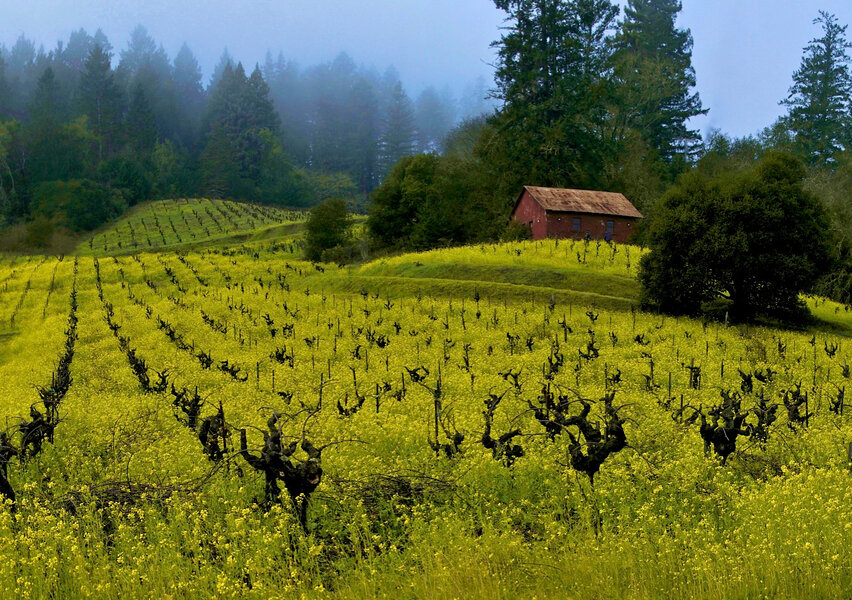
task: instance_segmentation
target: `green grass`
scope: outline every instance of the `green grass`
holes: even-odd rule
[[[352,293],[369,292],[386,298],[409,297],[437,297],[465,299],[471,302],[477,294],[496,300],[548,303],[552,300],[561,305],[569,304],[581,306],[591,306],[616,310],[629,310],[633,300],[628,297],[607,295],[570,289],[509,283],[484,279],[456,279],[446,275],[433,278],[422,277],[364,276],[357,274],[342,274],[338,276],[326,276],[315,278],[318,287],[325,291],[336,291]]]
[[[0,414],[16,441],[39,385],[48,385],[63,343],[73,281],[79,293],[79,326],[71,389],[62,402],[55,442],[27,464],[12,460],[9,471],[20,499],[16,516],[0,506],[0,591],[4,597],[59,598],[415,598],[420,599],[599,598],[850,598],[852,580],[852,526],[848,525],[852,480],[845,449],[852,438],[852,415],[832,413],[829,402],[849,383],[842,370],[850,358],[846,343],[833,334],[852,323],[847,309],[821,299],[807,300],[832,333],[818,335],[758,326],[740,327],[628,311],[639,291],[634,277],[639,248],[552,241],[465,247],[388,257],[353,266],[315,265],[296,259],[297,222],[239,230],[123,257],[66,259],[0,259]],[[245,427],[250,448],[260,449],[271,407],[281,414],[284,438],[296,442],[303,436],[323,447],[324,480],[311,500],[307,533],[300,528],[287,501],[267,512],[253,501],[263,495],[264,479],[238,455],[214,473],[195,432],[179,422],[171,393],[145,393],[128,364],[119,336],[153,368],[206,398],[201,417],[211,417],[220,405],[231,429],[231,449]],[[594,420],[603,430],[610,418],[597,399],[614,390],[630,446],[607,459],[593,482],[570,467],[571,440],[565,433],[550,440],[531,408],[551,389],[568,398],[573,416],[580,412],[572,390],[591,400]],[[704,449],[698,422],[677,416],[676,406],[718,406],[722,390],[733,392],[749,410],[761,399],[776,405],[778,419],[764,443],[742,438],[726,464]],[[503,394],[494,420],[494,435],[518,428],[524,454],[509,468],[482,444],[484,400]],[[169,496],[133,496],[128,503],[86,504],[74,512],[64,509],[69,494],[91,494],[131,480]],[[459,453],[449,458],[428,444],[439,402],[444,424],[465,434]],[[799,384],[811,397],[809,425],[793,427],[783,395]],[[250,377],[243,382],[199,363],[196,348],[240,366]],[[768,372],[775,374],[746,393],[740,372]],[[193,346],[190,352],[169,340],[161,318]],[[701,367],[701,385],[695,388],[684,365]],[[104,317],[108,304],[120,329],[113,335]],[[408,373],[420,364],[431,372],[418,383]],[[343,415],[359,395],[367,402],[359,413]],[[229,325],[225,332],[209,327],[202,315]],[[513,387],[505,373],[518,372],[522,386]],[[294,358],[288,366],[274,352],[284,350]],[[586,359],[590,341],[601,355]]]
[[[448,263],[419,264],[413,263],[389,267],[372,263],[357,271],[358,277],[394,277],[421,280],[453,280],[468,283],[473,282],[507,284],[540,290],[546,288],[560,292],[573,292],[577,294],[634,300],[638,298],[639,286],[635,278],[624,275],[616,275],[605,273],[591,273],[581,268],[548,269],[531,267],[527,269],[520,266],[501,266]]]
[[[591,306],[615,310],[627,310],[637,305],[640,287],[636,278],[638,262],[644,251],[638,247],[572,240],[546,240],[495,245],[479,245],[401,254],[351,266],[319,279],[314,273],[315,286],[324,290],[355,293],[363,291],[398,297],[437,296],[462,299],[478,294],[508,301],[532,301]],[[145,251],[223,251],[251,255],[264,249],[286,260],[299,259],[299,241],[303,233],[305,213],[208,199],[152,201],[135,207],[119,220],[83,241],[78,248],[80,254],[123,256]],[[807,304],[817,320],[816,329],[852,334],[852,314],[841,305],[812,297]],[[363,235],[364,217],[356,217],[356,235]]]
[[[118,220],[97,231],[80,243],[77,250],[78,254],[111,255],[124,255],[147,251],[186,250],[217,246],[224,247],[252,241],[264,241],[298,234],[306,212],[221,200],[199,199],[176,199],[149,202],[134,207]]]
[[[843,335],[852,335],[852,309],[848,306],[824,298],[816,297],[806,297],[806,303],[811,313],[817,320],[819,324],[817,328],[832,330]]]

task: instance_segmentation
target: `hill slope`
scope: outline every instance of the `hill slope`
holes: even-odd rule
[[[108,255],[120,255],[146,251],[189,249],[210,246],[226,247],[253,240],[261,240],[284,237],[298,232],[306,216],[304,212],[223,200],[199,199],[172,199],[143,203],[128,211],[122,218],[97,232],[80,244],[77,251],[81,254]]]

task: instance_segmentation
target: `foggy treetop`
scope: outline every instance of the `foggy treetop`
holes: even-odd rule
[[[117,49],[123,49],[133,29],[141,22],[173,57],[185,41],[199,60],[206,86],[225,45],[233,57],[250,70],[270,49],[275,56],[279,50],[304,67],[331,61],[341,51],[347,51],[357,63],[372,66],[382,72],[391,62],[398,70],[406,91],[415,98],[429,84],[440,90],[448,84],[457,97],[481,75],[490,86],[495,56],[489,47],[505,17],[490,0],[431,0],[427,2],[388,0],[374,0],[367,4],[340,0],[320,0],[308,3],[291,0],[245,0],[238,3],[215,0],[126,0],[118,11],[108,0],[31,0],[3,3],[3,17],[0,21],[0,43],[10,48],[22,32],[49,50],[58,39],[67,40],[72,30],[84,26],[91,34],[101,26]],[[697,117],[691,126],[705,134],[714,127],[736,137],[753,134],[786,112],[777,100],[785,95],[790,84],[789,75],[797,68],[803,47],[820,31],[811,21],[818,10],[832,12],[843,23],[852,23],[852,5],[846,0],[799,2],[717,0],[684,2],[678,26],[691,29],[695,43],[692,61],[697,74],[697,89],[710,111],[706,117]]]

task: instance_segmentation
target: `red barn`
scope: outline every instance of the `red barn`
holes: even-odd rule
[[[587,236],[593,239],[610,239],[617,242],[625,242],[634,231],[636,224],[643,216],[624,195],[617,193],[571,189],[525,186],[519,195],[512,213],[512,219],[528,226],[534,240],[549,238],[572,238],[581,239]]]

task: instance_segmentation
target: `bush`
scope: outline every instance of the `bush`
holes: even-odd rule
[[[36,186],[33,193],[33,217],[35,221],[39,216],[57,220],[60,224],[64,224],[74,231],[90,231],[120,215],[126,207],[122,195],[117,191],[89,180],[43,182]]]
[[[421,249],[495,240],[503,233],[508,217],[505,207],[495,202],[490,183],[477,162],[456,157],[441,157],[431,154],[402,158],[372,195],[368,226],[371,241],[378,247]]]
[[[366,260],[368,254],[365,240],[353,241],[349,243],[324,250],[321,255],[320,262],[334,263],[341,265]]]
[[[152,198],[154,186],[145,168],[137,161],[131,158],[123,157],[114,157],[101,164],[99,171],[100,179],[110,187],[119,189],[127,203],[132,206]]]
[[[26,224],[26,235],[24,242],[26,245],[34,248],[44,248],[49,245],[54,233],[54,225],[50,218],[43,215],[38,215]]]
[[[750,170],[731,176],[712,176],[696,171],[686,174],[661,201],[648,232],[649,253],[643,257],[640,266],[643,307],[673,314],[697,314],[708,304],[723,300],[733,320],[749,320],[759,315],[787,318],[801,314],[800,292],[810,290],[820,275],[831,263],[831,234],[819,201],[803,189],[804,166],[797,160],[786,154],[770,154]]]
[[[324,251],[346,244],[351,239],[352,220],[347,208],[345,200],[332,198],[325,201],[311,209],[305,228],[305,256],[308,260],[315,261],[321,260]]]
[[[506,242],[516,242],[530,240],[531,238],[531,231],[529,226],[514,220],[511,220],[507,226],[501,238],[501,241]]]

